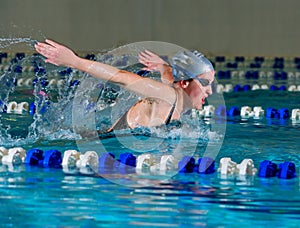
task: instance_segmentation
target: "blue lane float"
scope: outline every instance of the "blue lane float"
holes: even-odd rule
[[[14,67],[16,68],[13,69],[14,73],[16,73],[20,74],[24,71],[23,70],[22,66],[18,65]]]
[[[233,92],[238,92],[245,91],[243,92],[250,91],[252,90],[252,87],[251,86],[247,84],[242,86],[243,85],[237,84],[233,87]]]
[[[44,152],[44,158],[42,163],[43,167],[59,168],[61,167],[62,159],[62,153],[60,151],[53,149],[55,150],[48,150]]]
[[[34,103],[35,102],[31,102],[29,105],[29,113],[30,115],[34,115],[36,110],[36,107]]]
[[[234,86],[233,89],[234,92],[239,92],[243,90],[241,85],[238,84]]]
[[[243,91],[250,91],[251,90],[251,86],[247,84],[243,86]]]
[[[271,118],[284,119],[288,119],[290,117],[289,110],[286,108],[282,108],[277,110],[277,109],[270,107],[268,109],[267,107],[266,114],[266,118]]]
[[[201,174],[211,174],[215,172],[215,162],[212,158],[208,157],[202,157],[204,158],[199,158],[198,160],[198,164],[196,166],[196,172],[200,173]]]
[[[0,111],[1,113],[5,113],[7,110],[7,106],[1,99],[0,102]]]
[[[234,106],[230,107],[230,108],[227,113],[227,116],[231,117],[240,116],[240,110],[237,106]]]
[[[217,73],[218,79],[230,79],[231,77],[231,71],[227,70],[229,71],[218,71]]]
[[[278,177],[284,179],[290,179],[296,177],[296,168],[294,163],[290,162],[283,162],[285,163],[280,163],[278,169]]]
[[[247,71],[245,75],[246,79],[258,79],[259,77],[259,72],[257,71]],[[257,63],[253,63],[253,68],[258,68],[257,66],[261,64]]]
[[[115,173],[115,172],[123,174],[133,173],[135,172],[136,164],[136,157],[131,153],[121,153],[119,159],[116,159],[115,154],[106,152],[101,155],[98,160],[98,172],[101,173]]]
[[[195,158],[194,158],[190,156],[184,156],[180,162],[179,160],[178,167],[178,171],[181,173],[190,173],[194,172],[195,164]]]
[[[72,80],[70,83],[70,87],[78,86],[80,83],[80,81],[78,80]]]
[[[35,166],[40,165],[42,163],[43,157],[43,152],[44,154],[43,150],[42,150],[35,148],[33,149],[31,149],[27,151],[25,159],[24,164]]]
[[[280,116],[280,115],[277,109],[269,107],[268,109],[267,107],[266,114],[266,118],[279,118]]]
[[[113,153],[104,153],[98,158],[97,152],[89,151],[83,154],[75,150],[69,151],[65,151],[63,159],[62,154],[59,150],[52,149],[44,151],[40,149],[36,148],[31,149],[26,152],[23,148],[12,148],[8,150],[1,146],[0,151],[3,156],[1,159],[3,165],[19,165],[23,163],[30,166],[38,166],[46,168],[61,168],[65,171],[68,166],[73,169],[77,167],[79,172],[86,174],[94,174],[91,169],[97,166],[99,173],[108,173],[115,172],[124,174],[133,172],[142,173],[141,170],[144,167],[148,167],[149,172],[153,174],[166,174],[166,171],[177,171],[180,173],[187,173],[210,174],[216,172],[215,161],[209,157],[205,157],[199,158],[197,162],[195,158],[191,156],[184,156],[179,162],[170,155],[163,155],[160,160],[154,159],[154,155],[150,154],[142,154],[137,157],[130,152],[121,153],[118,160]],[[245,159],[239,164],[226,157],[220,160],[218,171],[223,176],[231,175],[254,176],[257,172],[257,176],[263,178],[277,177],[281,179],[291,179],[296,177],[296,165],[292,162],[283,162],[278,165],[268,160],[261,161],[258,173],[251,159]]]
[[[46,75],[46,69],[44,68],[42,68],[38,66],[37,65],[34,69],[34,72],[36,76],[42,76]]]
[[[290,116],[289,110],[286,108],[282,108],[278,110],[280,118],[281,119],[288,119]]]
[[[115,161],[115,155],[111,153],[104,153],[100,156],[99,161],[99,169],[104,168],[110,168],[114,167]]]
[[[275,85],[271,85],[270,88],[271,91],[286,91],[287,89],[288,88],[284,85],[279,86]]]
[[[35,78],[32,82],[34,87],[35,86],[38,84],[39,84],[44,88],[48,86],[49,85],[49,81],[48,78]]]
[[[270,177],[275,177],[277,172],[277,164],[274,163],[268,160],[265,160],[260,163],[260,166],[258,174],[259,177],[267,178]]]
[[[73,72],[72,68],[66,68],[66,69],[58,71],[59,75],[62,77],[68,76]]]
[[[44,152],[45,151],[35,148],[27,151],[25,159],[24,164],[35,166],[39,166],[53,168],[60,168],[62,163],[62,154],[60,151],[56,150],[48,150]]]
[[[122,164],[134,167],[136,167],[136,158],[132,153],[128,153],[127,151],[127,153],[123,153],[120,155],[120,159],[119,159]]]
[[[220,107],[219,105],[215,111],[215,115],[218,117],[226,117],[227,115],[226,106],[224,105],[220,105]]]
[[[296,167],[294,163],[290,162],[285,162],[281,163],[278,165],[269,160],[265,160],[260,163],[260,167],[259,171],[258,176],[264,178],[268,178],[277,176],[278,178],[285,179],[291,179],[296,177]]]
[[[196,158],[194,158],[190,156],[184,156],[178,163],[178,171],[181,173],[191,173],[195,172],[201,174],[211,174],[215,172],[215,162],[212,158],[206,157],[199,158],[197,164],[195,159]]]
[[[96,54],[87,54],[85,57],[85,59],[92,60],[96,60],[97,59],[95,55]]]
[[[283,71],[280,72],[276,71],[274,73],[274,79],[277,80],[286,80],[287,78],[287,73]]]
[[[121,153],[119,159],[116,160],[118,161],[114,163],[114,170],[115,168],[118,172],[119,173],[124,174],[135,173],[136,165],[136,156],[135,156],[131,153],[126,152],[126,153]]]
[[[236,62],[244,62],[245,61],[245,57],[243,56],[236,56],[235,59]]]
[[[15,58],[19,60],[23,60],[21,59],[25,58],[25,53],[21,52],[18,52],[15,54]]]
[[[40,106],[39,109],[39,113],[43,114],[44,113],[47,111],[50,106],[50,101],[46,101],[41,108]],[[29,105],[29,113],[30,115],[34,115],[37,109],[35,102],[31,102]]]

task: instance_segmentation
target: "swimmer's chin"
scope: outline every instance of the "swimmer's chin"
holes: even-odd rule
[[[202,110],[203,108],[204,103],[205,105],[205,99],[201,99],[200,103],[199,100],[193,104],[193,108],[197,110]]]
[[[203,105],[201,104],[196,104],[195,106],[194,104],[194,109],[198,110],[202,110],[203,109]]]

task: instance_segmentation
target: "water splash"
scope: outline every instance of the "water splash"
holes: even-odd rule
[[[0,121],[1,134],[0,143],[13,144],[13,143],[22,144],[30,143],[41,140],[49,140],[51,141],[59,139],[74,140],[82,139],[82,135],[78,134],[78,129],[73,130],[72,114],[72,110],[76,109],[81,121],[93,118],[97,128],[86,120],[83,127],[85,131],[95,130],[99,131],[107,129],[127,110],[140,98],[136,95],[131,93],[117,86],[96,79],[87,74],[62,67],[58,67],[44,63],[44,58],[39,55],[32,54],[11,63],[6,72],[0,77],[0,81],[2,89],[0,94],[4,104],[8,103],[16,91],[16,81],[22,77],[33,77],[35,81],[32,93],[30,98],[33,102],[35,106],[35,112],[28,127],[28,135],[25,137],[15,137],[9,133],[9,129],[5,129]],[[188,115],[184,115],[180,122],[186,127],[184,128],[175,124],[173,125],[149,128],[142,128],[134,130],[123,130],[125,134],[135,134],[150,135],[156,137],[168,139],[179,139],[184,137],[199,140],[204,144],[213,139],[217,139],[218,135],[208,129],[204,123],[192,118]],[[104,62],[135,73],[143,67],[137,63],[137,57],[131,55],[115,52],[100,56],[95,60]],[[0,38],[0,48],[9,47],[16,44],[22,43],[30,47],[37,41],[30,38]],[[54,78],[65,82],[61,86],[54,88],[45,85],[44,83]],[[19,66],[23,68],[33,67],[34,71],[19,73],[15,69]],[[153,73],[146,76],[156,79],[161,75]],[[81,89],[73,82],[77,80],[80,80]],[[75,96],[81,98],[74,102]],[[137,54],[141,48],[136,48]],[[9,126],[12,128],[17,126]]]
[[[34,40],[30,37],[27,37],[23,38],[0,38],[0,48],[2,49],[6,48],[11,47],[14,45],[19,44],[25,44],[31,47],[35,46],[34,45],[37,41],[38,40]]]

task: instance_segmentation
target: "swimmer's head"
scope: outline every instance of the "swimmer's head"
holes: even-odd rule
[[[200,75],[205,73],[214,71],[214,69],[210,61],[202,54],[197,51],[190,52],[186,51],[180,51],[173,56],[171,61],[173,77],[174,77],[174,82],[177,82],[182,80],[186,80],[193,79]]]

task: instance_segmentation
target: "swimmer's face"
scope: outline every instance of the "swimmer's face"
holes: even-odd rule
[[[190,83],[189,87],[190,87],[189,97],[190,97],[192,102],[193,108],[198,109],[202,109],[203,104],[205,103],[205,99],[210,95],[212,94],[212,86],[211,88],[212,83],[214,80],[214,72],[212,71],[197,76],[197,78],[193,79]]]

